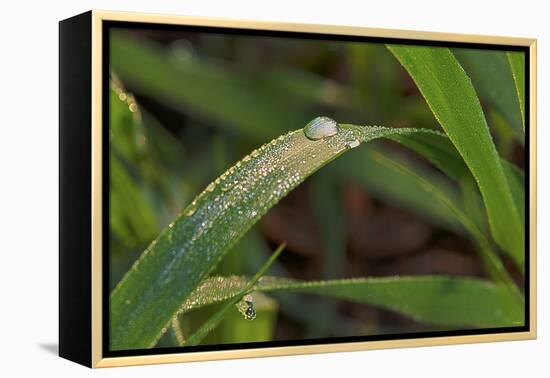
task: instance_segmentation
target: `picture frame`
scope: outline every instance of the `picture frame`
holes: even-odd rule
[[[536,45],[536,39],[397,30],[328,25],[282,23],[103,11],[93,10],[60,22],[59,82],[60,172],[59,296],[59,356],[89,367],[104,367],[301,354],[531,339],[536,338]],[[112,32],[119,29],[155,32],[155,37],[162,41],[170,40],[174,49],[181,39],[178,33],[227,35],[258,40],[269,38],[290,40],[332,41],[336,43],[363,43],[493,51],[516,52],[524,58],[524,104],[522,108],[521,84],[516,84],[523,123],[523,140],[516,149],[524,166],[524,177],[520,187],[524,193],[523,240],[493,230],[494,224],[486,192],[480,192],[490,217],[486,232],[504,262],[501,274],[510,274],[520,290],[523,302],[520,325],[460,328],[427,328],[412,332],[393,332],[295,339],[154,348],[122,341],[119,348],[113,348],[113,308],[111,304],[113,264],[109,254],[112,223],[109,217],[112,204],[110,178],[111,139],[110,96],[114,93],[132,109],[135,104],[123,85],[116,86],[117,73],[112,70],[113,55],[123,60],[131,55],[131,48],[116,56]],[[415,83],[438,121],[446,125],[445,113],[438,113],[437,97],[429,98],[430,84],[415,76],[409,83],[412,89]],[[317,133],[333,136],[331,119],[317,118],[307,125],[315,141]],[[479,185],[480,170],[468,158],[468,151],[457,148]],[[140,323],[127,333],[148,333],[135,316],[121,318],[120,324]],[[412,59],[407,63],[407,51],[394,54],[409,73],[417,68]],[[514,253],[507,255],[508,245],[512,251],[518,243],[523,250],[519,267],[514,268]],[[171,59],[187,59],[188,46],[184,44],[175,54]],[[456,147],[461,133],[443,128]],[[474,75],[467,71],[465,86],[475,88]],[[183,206],[180,213],[191,217],[196,209]],[[159,94],[160,89],[140,97],[145,102]],[[338,153],[355,147],[355,140],[346,142]],[[240,291],[225,299],[238,298],[251,307]],[[198,105],[196,109],[184,109],[192,114],[208,113]],[[332,101],[340,92],[329,92],[323,95]],[[495,290],[505,287],[506,276],[501,284],[496,278]],[[211,269],[207,269],[195,283],[194,289]],[[321,66],[321,62],[312,58],[308,65]],[[303,124],[293,124],[290,130],[304,128]],[[344,126],[334,123],[335,130],[341,131]],[[130,68],[138,61],[128,58]],[[456,69],[459,74],[465,69],[459,64]],[[188,80],[199,73],[192,70]],[[135,88],[145,92],[145,88],[135,84]],[[514,76],[513,63],[510,59],[510,70]],[[125,303],[132,305],[131,300],[124,297]],[[136,313],[147,311],[142,309],[132,309]],[[156,104],[159,113],[165,108]],[[396,307],[381,306],[389,311]],[[251,88],[251,99],[257,95]]]

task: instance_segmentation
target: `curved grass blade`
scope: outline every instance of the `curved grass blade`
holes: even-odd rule
[[[509,129],[513,130],[516,140],[524,145],[524,128],[516,88],[510,65],[505,51],[469,49],[453,49],[453,53],[457,57],[461,64],[472,80],[474,86],[482,99],[484,99],[492,105],[506,120]]]
[[[475,222],[480,229],[484,231],[488,228],[486,212],[483,202],[480,196],[479,189],[474,177],[455,147],[446,135],[441,133],[419,134],[407,134],[390,136],[389,138],[413,150],[421,155],[431,162],[449,177],[455,180],[460,185],[462,200],[456,200],[451,198],[452,201],[458,203],[462,201],[466,214]],[[512,188],[513,184],[510,180],[512,179],[507,172],[506,166],[508,162],[501,158],[501,163],[504,169],[504,172],[512,190],[523,190],[520,188]],[[521,215],[523,211],[523,204],[518,209]],[[424,174],[422,178],[426,179],[428,175]],[[436,185],[441,187],[441,182]],[[446,190],[449,197],[450,191]],[[513,193],[515,201],[515,194]]]
[[[526,222],[525,221],[525,183],[524,172],[514,164],[502,159],[501,161],[505,174],[510,185],[511,190],[513,198],[520,215],[522,223]]]
[[[406,166],[401,165],[397,162],[390,159],[381,154],[374,152],[372,157],[388,170],[397,171],[413,180],[431,197],[433,201],[453,215],[458,222],[467,230],[480,249],[480,256],[489,274],[495,281],[504,283],[519,297],[521,297],[517,289],[498,256],[493,250],[489,241],[477,225],[452,199],[447,196],[446,192],[442,190],[431,182],[409,170]]]
[[[189,346],[198,345],[210,331],[212,331],[223,319],[227,312],[237,304],[244,296],[250,292],[253,287],[277,258],[283,250],[285,246],[284,242],[276,249],[272,255],[253,277],[248,281],[236,295],[232,296],[230,300],[226,302],[220,310],[219,310],[196,331],[190,337],[185,340],[185,346]]]
[[[495,240],[503,250],[507,252],[519,266],[523,266],[524,258],[524,228],[492,139],[477,96],[470,80],[449,49],[398,45],[387,45],[390,50],[410,74],[444,130],[468,166],[477,182],[486,207],[490,228]]]
[[[494,251],[489,240],[485,236],[486,219],[484,214],[479,214],[479,205],[483,209],[476,185],[473,177],[453,145],[444,134],[437,132],[422,133],[412,132],[387,135],[390,139],[398,142],[410,148],[430,161],[450,177],[456,179],[460,185],[464,204],[460,206],[460,199],[457,192],[439,177],[422,172],[421,176],[407,164],[401,163],[372,148],[368,151],[360,151],[362,162],[369,164],[366,170],[351,169],[340,164],[339,168],[352,176],[364,181],[371,185],[377,185],[376,180],[371,180],[371,175],[376,176],[393,177],[402,184],[406,182],[406,189],[396,185],[391,188],[384,188],[400,193],[396,196],[401,200],[417,206],[419,201],[425,205],[424,211],[438,219],[444,221],[447,226],[458,232],[455,226],[459,225],[468,232],[479,247],[480,256],[489,275],[496,281],[503,282],[519,295],[517,289],[498,256]],[[372,168],[378,168],[379,173],[373,172]],[[521,187],[515,186],[516,190],[520,191]],[[510,164],[503,160],[505,166]]]
[[[517,52],[507,52],[507,57],[512,71],[512,75],[514,79],[518,99],[522,118],[522,122],[523,130],[525,127],[525,53]]]
[[[477,210],[483,210],[483,204],[475,205],[477,203],[478,189],[475,179],[468,167],[452,143],[447,136],[441,133],[434,132],[418,134],[420,133],[398,134],[389,136],[388,138],[408,147],[423,156],[435,165],[448,176],[456,180],[460,185],[464,196],[469,197],[468,201],[478,207],[467,214],[475,219],[479,226],[484,229],[486,220],[479,214],[476,215]],[[501,157],[500,162],[511,191],[514,202],[522,223],[524,223],[524,183],[523,172],[517,167]],[[465,208],[468,208],[468,203],[465,203]]]
[[[341,124],[338,132],[334,135],[313,141],[307,138],[301,129],[281,136],[251,153],[208,186],[149,246],[111,293],[110,302],[110,337],[112,350],[143,348],[153,347],[166,326],[183,301],[217,264],[240,237],[271,207],[307,177],[326,164],[348,150],[370,140],[399,133],[423,132],[415,129],[391,129],[380,127],[363,127]]]
[[[250,291],[271,292],[280,291],[327,296],[376,306],[403,314],[423,323],[452,326],[501,327],[522,325],[524,321],[523,304],[520,299],[503,286],[479,279],[464,277],[432,276],[413,276],[370,278],[359,278],[304,282],[292,279],[263,276]],[[222,277],[218,276],[205,279],[183,305],[180,312],[188,312],[215,303],[225,301],[240,295],[249,282],[246,277],[238,276]]]
[[[156,215],[143,188],[143,178],[130,168],[138,165],[145,169],[143,162],[145,154],[143,150],[144,146],[138,143],[139,138],[143,135],[143,126],[133,97],[125,92],[113,82],[111,86],[109,99],[111,111],[109,115],[110,131],[110,147],[113,152],[110,156],[110,194],[112,207],[109,213],[109,220],[115,237],[128,249],[138,246],[142,247],[158,232]]]

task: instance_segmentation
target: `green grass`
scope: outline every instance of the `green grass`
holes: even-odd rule
[[[515,54],[482,54],[438,48],[390,45],[384,56],[392,70],[401,64],[415,83],[442,130],[369,126],[341,123],[337,133],[314,141],[306,137],[302,128],[310,119],[304,109],[315,104],[337,107],[357,116],[367,117],[360,104],[363,98],[375,103],[377,97],[319,77],[290,70],[271,71],[259,81],[214,61],[177,61],[162,47],[116,34],[112,40],[112,65],[123,81],[170,106],[183,109],[196,117],[214,120],[227,139],[212,138],[211,150],[190,152],[152,116],[121,98],[122,89],[115,84],[111,96],[111,229],[115,236],[111,242],[111,265],[126,266],[136,259],[126,272],[111,271],[114,287],[110,296],[110,345],[113,350],[133,349],[242,340],[264,339],[272,336],[276,313],[271,306],[262,326],[245,338],[233,327],[239,314],[234,308],[245,294],[274,295],[287,315],[322,329],[332,322],[305,315],[293,295],[304,294],[368,304],[404,315],[421,323],[453,328],[514,326],[524,324],[523,297],[505,267],[500,252],[507,254],[521,273],[524,269],[524,176],[522,170],[505,159],[496,148],[478,96],[488,99],[521,146],[523,142],[524,106],[523,56]],[[472,240],[489,278],[427,276],[339,279],[346,249],[338,182],[343,177],[365,186],[379,198],[409,209],[440,227]],[[267,269],[277,276],[287,275],[276,261],[280,248],[262,265],[267,252],[253,227],[265,213],[295,188],[328,163],[332,163],[311,179],[311,205],[319,220],[327,256],[323,273],[325,280],[305,282],[283,277],[263,276]],[[385,139],[405,147],[437,169],[431,169],[392,153],[387,147],[371,141]],[[356,81],[369,81],[358,74],[369,66],[360,60],[372,53],[357,46],[350,49]],[[211,165],[210,156],[215,156],[216,167],[226,167],[228,161],[239,161],[212,181],[204,173]],[[489,79],[483,72],[491,61],[499,68]],[[383,94],[389,100],[398,83],[389,79],[390,85]],[[258,273],[250,279],[235,275],[247,270]],[[337,316],[327,302],[322,307],[328,315]],[[236,135],[247,140],[236,150]],[[381,71],[390,79],[392,71]],[[147,66],[151,75],[141,74]]]
[[[469,77],[449,49],[391,45],[390,49],[412,77],[447,135],[458,151],[475,178],[484,201],[492,234],[499,246],[511,256],[521,269],[523,269],[524,254],[524,227],[498,154],[491,136],[480,102]]]
[[[515,295],[504,287],[482,280],[470,278],[434,276],[362,278],[303,282],[286,278],[266,276],[258,281],[253,290],[266,293],[280,291],[328,296],[355,302],[374,305],[404,314],[418,321],[437,325],[456,326],[497,327],[501,326],[522,325],[524,320],[522,304]],[[199,286],[182,306],[181,312],[193,311],[205,306],[230,299],[240,298],[244,289],[250,290],[245,277],[236,276],[210,277]]]

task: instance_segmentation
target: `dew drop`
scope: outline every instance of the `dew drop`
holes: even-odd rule
[[[251,295],[249,294],[244,296],[242,300],[238,303],[236,304],[238,311],[242,314],[244,319],[247,320],[253,320],[256,318],[257,314],[253,303],[253,299]]]
[[[238,182],[236,179],[235,181],[231,181],[223,183],[222,187],[221,188],[222,192],[226,192],[232,189]]]
[[[346,145],[348,148],[354,148],[360,145],[360,142],[357,140],[354,140],[347,142]]]
[[[256,317],[256,312],[253,306],[252,304],[252,306],[248,307],[245,312],[244,315],[245,319],[248,320],[254,320]]]
[[[303,130],[306,137],[311,140],[318,140],[330,136],[335,135],[338,131],[338,124],[333,119],[326,117],[322,116],[314,119],[305,126]]]
[[[211,192],[215,189],[215,185],[216,186],[214,182],[212,182],[206,187],[206,191]]]

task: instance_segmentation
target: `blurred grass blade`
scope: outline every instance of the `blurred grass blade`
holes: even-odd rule
[[[471,49],[453,49],[453,52],[463,67],[470,77],[477,92],[481,98],[489,102],[506,120],[509,128],[513,130],[517,140],[523,145],[524,143],[524,128],[516,88],[510,65],[507,58],[507,53],[503,51]]]
[[[359,278],[306,282],[283,278],[265,276],[253,287],[251,291],[272,292],[279,291],[328,296],[350,301],[369,304],[406,315],[419,322],[449,326],[501,327],[522,325],[524,321],[523,306],[522,301],[505,287],[483,280],[464,277],[430,276],[414,276],[371,278]],[[202,282],[183,305],[182,312],[192,311],[210,304],[225,301],[240,295],[249,282],[245,277],[237,276],[228,277],[212,277]]]
[[[525,223],[525,180],[523,171],[519,168],[513,164],[505,160],[501,160],[504,172],[510,185],[511,190],[514,201],[521,217],[522,223]]]
[[[110,39],[111,51],[110,64],[124,82],[130,84],[134,88],[158,99],[167,105],[184,109],[191,114],[198,114],[222,126],[226,126],[244,136],[258,140],[274,137],[283,132],[285,125],[300,125],[308,121],[308,115],[304,114],[302,107],[287,96],[279,96],[254,87],[264,85],[253,77],[244,77],[244,73],[234,72],[222,65],[217,65],[205,60],[199,60],[191,56],[184,60],[177,58],[170,50],[150,41],[137,39],[120,32],[113,32]]]
[[[456,149],[448,137],[443,134],[437,133],[411,133],[407,134],[397,134],[389,136],[389,138],[396,141],[420,154],[435,165],[446,174],[457,181],[461,187],[462,194],[466,201],[463,206],[470,209],[468,215],[474,219],[480,228],[484,228],[486,223],[484,215],[479,214],[479,210],[485,211],[482,203],[477,205],[478,199],[478,187],[472,174]],[[523,225],[524,213],[524,187],[523,172],[517,167],[501,157],[500,161],[504,174],[512,192],[512,196]]]
[[[436,166],[449,177],[454,179],[459,184],[460,188],[463,205],[466,213],[477,225],[481,229],[485,231],[488,226],[485,208],[480,196],[478,186],[473,175],[455,147],[446,135],[440,133],[420,134],[411,133],[411,134],[401,134],[390,136],[389,138],[396,141],[420,154]],[[507,163],[504,159],[500,159],[504,169]],[[518,207],[521,216],[523,207]],[[509,182],[509,178],[505,169],[505,176]],[[428,175],[423,175],[424,178]]]
[[[189,346],[198,345],[208,333],[212,331],[223,319],[228,311],[234,307],[244,296],[250,292],[252,288],[265,273],[270,266],[278,257],[285,247],[284,243],[279,246],[268,260],[260,269],[244,286],[239,293],[238,293],[225,303],[220,310],[219,310],[210,318],[196,331],[189,337],[185,341],[185,346]]]
[[[416,181],[417,185],[423,189],[431,198],[434,203],[441,207],[454,216],[457,221],[466,229],[481,250],[480,256],[489,275],[498,282],[503,282],[513,290],[517,294],[517,289],[498,256],[493,250],[490,243],[478,226],[460,207],[458,202],[448,197],[446,192],[442,190],[431,182],[409,170],[406,166],[402,165],[388,158],[381,154],[374,152],[372,157],[389,171],[399,171],[402,175],[407,176],[412,180]]]
[[[301,129],[283,135],[253,152],[209,185],[148,247],[111,293],[110,302],[110,317],[111,349],[124,349],[148,348],[154,345],[182,302],[208,273],[212,271],[219,261],[238,239],[271,207],[307,177],[338,156],[363,142],[393,134],[421,131],[413,129],[391,129],[380,127],[362,127],[350,125],[340,125],[340,130],[334,135],[317,140],[309,140]]]
[[[345,218],[343,206],[341,189],[337,181],[332,178],[328,170],[317,173],[310,181],[310,189],[311,207],[317,221],[316,224],[322,244],[325,247],[322,253],[322,265],[321,270],[323,279],[335,278],[343,276],[346,257],[346,239]],[[323,204],[323,206],[317,206],[314,204]]]
[[[143,133],[143,126],[136,111],[136,106],[131,96],[123,92],[121,88],[115,86],[110,89],[110,147],[112,151],[109,158],[110,170],[110,186],[111,208],[109,214],[111,226],[115,237],[124,244],[127,249],[137,246],[142,246],[154,236],[157,231],[157,220],[154,211],[146,194],[142,189],[143,178],[138,174],[144,171],[137,172],[130,171],[129,166],[144,167],[144,146],[139,144],[139,140]],[[130,106],[134,106],[131,111]]]
[[[517,92],[521,114],[523,128],[525,128],[525,53],[521,52],[507,52],[507,57],[511,68],[514,81]]]
[[[507,252],[523,271],[524,253],[524,228],[492,139],[476,93],[469,78],[449,49],[399,45],[388,45],[388,47],[409,73],[448,136],[470,169],[478,184],[486,207],[490,228],[495,240],[503,250]]]
[[[436,226],[444,228],[455,233],[464,233],[465,230],[452,214],[433,200],[432,195],[410,175],[406,175],[399,170],[390,169],[375,158],[375,154],[382,154],[387,158],[395,161],[400,165],[406,166],[408,170],[422,177],[436,187],[454,202],[458,203],[460,199],[458,191],[446,177],[433,170],[411,161],[407,158],[398,156],[378,143],[372,143],[366,148],[362,148],[344,156],[335,162],[334,167],[335,174],[342,178],[350,178],[356,183],[367,188],[369,192],[386,203],[403,207]]]

